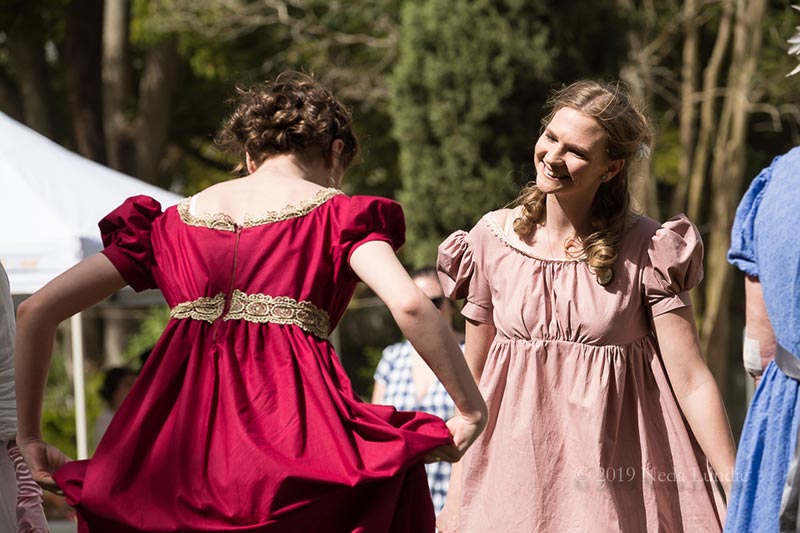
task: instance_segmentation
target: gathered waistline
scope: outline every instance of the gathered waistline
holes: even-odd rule
[[[652,336],[649,332],[639,337],[628,342],[617,344],[592,344],[565,339],[549,338],[534,338],[528,339],[517,337],[507,337],[498,333],[494,339],[494,343],[501,344],[509,344],[519,342],[530,344],[539,343],[560,343],[576,345],[595,348],[620,348],[639,343]]]
[[[223,321],[240,320],[256,323],[270,323],[286,325],[294,325],[323,339],[329,335],[330,327],[330,318],[326,311],[319,308],[309,301],[299,301],[286,296],[275,297],[259,293],[249,294],[237,289],[231,295],[230,306],[224,316],[226,294],[222,292],[213,297],[201,297],[194,300],[180,303],[171,309],[169,317],[177,319],[193,319],[212,323],[222,317]]]

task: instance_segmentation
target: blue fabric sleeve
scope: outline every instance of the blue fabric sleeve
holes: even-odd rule
[[[737,209],[731,233],[731,245],[727,256],[728,262],[749,276],[759,277],[758,263],[756,247],[755,222],[758,210],[768,185],[771,180],[774,167],[782,156],[777,156],[772,162],[770,166],[763,169],[756,177],[743,197]]]

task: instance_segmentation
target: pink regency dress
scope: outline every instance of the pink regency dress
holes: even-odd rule
[[[479,384],[491,413],[487,428],[464,457],[460,532],[691,532],[721,531],[720,518],[706,460],[681,413],[664,368],[650,317],[691,305],[688,291],[702,279],[702,243],[696,228],[682,215],[660,225],[647,217],[632,217],[621,242],[611,284],[601,287],[585,261],[544,259],[528,255],[510,241],[512,219],[507,210],[485,215],[470,232],[456,231],[439,248],[438,269],[447,296],[467,299],[462,314],[479,323],[495,325],[496,331]]]
[[[436,447],[452,442],[444,422],[434,416],[363,403],[354,391],[327,336],[340,319],[359,280],[349,267],[350,253],[365,242],[379,240],[398,248],[404,240],[404,218],[398,204],[375,197],[349,197],[334,189],[324,189],[309,201],[237,225],[226,215],[202,216],[191,213],[188,201],[163,211],[155,200],[142,196],[131,198],[100,222],[107,256],[134,290],[159,287],[172,310],[170,320],[129,395],[113,419],[92,460],[67,463],[54,477],[81,518],[81,531],[120,533],[137,531],[170,532],[414,532],[434,530],[434,514],[421,458]]]

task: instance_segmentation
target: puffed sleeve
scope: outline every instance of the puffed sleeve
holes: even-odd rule
[[[759,277],[756,249],[755,228],[755,221],[761,201],[769,183],[772,179],[773,169],[778,161],[783,156],[778,156],[773,161],[771,165],[761,171],[751,184],[741,201],[737,209],[731,232],[731,245],[727,256],[728,262],[749,276]]]
[[[647,252],[647,263],[644,270],[643,282],[645,296],[654,316],[692,305],[689,290],[695,287],[703,279],[703,244],[698,229],[682,214],[670,219],[657,229],[649,244]]]
[[[163,213],[159,202],[147,196],[136,196],[130,198],[99,222],[99,226],[105,248],[102,252],[112,263],[127,283],[137,291],[153,288],[157,286],[152,275],[154,258],[151,241],[152,222]]]
[[[371,241],[383,241],[389,243],[395,251],[405,243],[405,219],[402,209],[398,203],[385,198],[366,196],[354,196],[349,199],[348,203],[341,216],[340,255],[347,260],[348,266],[352,252],[362,244]]]
[[[452,299],[467,299],[461,312],[465,317],[476,322],[484,324],[493,324],[493,308],[490,287],[481,267],[476,258],[478,240],[476,233],[477,227],[469,233],[462,231],[456,231],[440,244],[438,250],[437,267],[439,279],[445,295]]]

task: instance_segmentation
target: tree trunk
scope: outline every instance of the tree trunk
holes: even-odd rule
[[[72,0],[67,9],[65,24],[64,49],[64,63],[66,74],[67,95],[75,140],[79,153],[93,160],[103,163],[106,157],[102,115],[102,80],[101,76],[102,46],[103,0]]]
[[[49,78],[44,49],[44,43],[34,37],[25,37],[8,35],[7,46],[16,71],[18,84],[21,96],[24,120],[27,125],[51,139],[55,138],[54,117],[49,90],[48,82]]]
[[[695,149],[693,155],[689,183],[687,214],[692,221],[699,222],[701,215],[701,202],[703,195],[709,158],[709,147],[718,123],[715,116],[716,103],[718,96],[718,80],[722,62],[729,44],[734,4],[732,0],[724,0],[722,13],[715,42],[709,62],[704,70],[699,132]]]
[[[135,158],[132,140],[132,127],[126,117],[126,111],[133,103],[131,75],[129,61],[130,0],[105,0],[104,8],[102,69],[103,99],[103,112],[105,120],[105,133],[108,166],[127,173],[133,173]]]
[[[177,47],[178,41],[174,35],[158,43],[148,54],[140,84],[139,115],[137,121],[137,156],[136,177],[156,184],[159,176],[159,165],[163,155],[172,121],[173,102],[180,75],[181,62]]]
[[[644,109],[652,109],[653,94],[652,89],[653,80],[651,58],[646,56],[644,43],[649,42],[651,35],[651,21],[647,20],[638,30],[629,30],[627,37],[629,48],[627,63],[620,69],[620,78],[627,83],[632,97],[643,105]],[[652,176],[652,160],[642,162],[630,176],[629,186],[632,202],[644,214],[659,218],[656,184]],[[635,8],[631,0],[617,0],[618,6],[627,11],[633,12]]]
[[[684,38],[682,53],[680,95],[679,128],[680,157],[678,167],[679,180],[671,203],[672,213],[685,211],[692,157],[696,135],[697,107],[695,101],[695,95],[698,89],[699,53],[699,36],[697,0],[686,0],[683,6],[682,23]]]
[[[708,198],[711,204],[710,231],[707,250],[705,292],[706,304],[700,332],[702,346],[708,358],[710,368],[726,391],[727,373],[731,349],[730,313],[728,298],[731,288],[732,273],[726,258],[730,242],[730,230],[744,180],[748,119],[751,112],[751,101],[752,81],[762,40],[761,20],[766,6],[766,0],[738,0],[732,52],[727,89],[721,116],[711,173],[711,193]],[[735,337],[740,337],[737,331]]]
[[[24,122],[24,115],[21,97],[15,84],[4,75],[0,75],[0,110],[12,118],[20,122]]]

